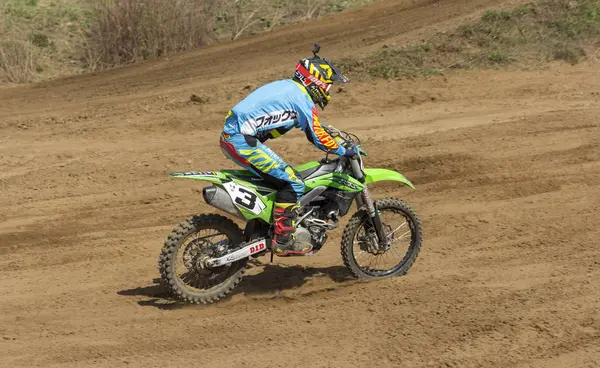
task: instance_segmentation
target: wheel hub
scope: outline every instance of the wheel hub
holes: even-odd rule
[[[359,244],[360,249],[373,255],[379,255],[383,254],[390,249],[391,240],[388,239],[388,244],[384,247],[379,244],[378,237],[375,228],[371,227],[365,229],[366,234],[362,236],[358,236]],[[384,233],[389,234],[392,230],[391,226],[384,223],[382,223]]]
[[[211,256],[211,245],[208,241],[204,240],[192,240],[186,247],[183,253],[183,259],[185,267],[189,270],[196,272],[197,274],[206,276],[210,275],[212,271],[206,267],[206,262]]]

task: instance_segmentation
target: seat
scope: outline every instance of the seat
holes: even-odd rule
[[[298,171],[299,176],[304,180],[310,176],[312,174],[318,170],[321,166],[319,165],[320,166],[315,166],[304,170]]]
[[[298,172],[303,180],[311,179],[317,177],[334,172],[337,168],[339,163],[338,159],[328,163],[321,163],[317,166]]]
[[[273,185],[267,182],[261,177],[248,170],[221,170],[221,172],[262,187],[276,189]],[[339,162],[336,160],[332,162],[318,165],[298,172],[298,173],[303,181],[330,173],[335,171]]]

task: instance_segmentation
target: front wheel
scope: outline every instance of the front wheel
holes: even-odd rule
[[[223,216],[215,214],[205,214],[192,217],[175,228],[164,243],[159,260],[159,268],[162,282],[167,288],[171,295],[187,302],[196,304],[201,303],[206,304],[215,302],[229,294],[239,283],[246,267],[247,259],[243,259],[233,263],[214,268],[206,268],[205,260],[212,257],[218,256],[239,246],[243,238],[243,232],[234,222]]]
[[[349,220],[343,231],[341,247],[342,256],[344,263],[354,276],[361,279],[370,279],[405,275],[416,260],[421,247],[422,233],[421,222],[411,207],[403,201],[392,198],[387,198],[376,201],[375,206],[379,212],[384,232],[390,244],[389,248],[381,249],[377,232],[367,212],[363,209],[356,212]]]

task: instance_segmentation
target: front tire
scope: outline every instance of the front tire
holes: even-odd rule
[[[386,234],[392,241],[390,249],[381,252],[376,249],[377,237],[367,212],[363,208],[353,214],[345,227],[342,235],[341,250],[342,257],[345,265],[356,278],[363,279],[369,279],[391,277],[405,275],[414,263],[420,250],[422,238],[422,229],[420,220],[413,210],[406,202],[392,198],[386,198],[375,201],[375,206],[380,214],[383,223],[385,213],[399,214],[404,218],[405,224],[398,226],[395,231],[391,224],[383,224]],[[399,254],[394,247],[394,242],[402,238],[395,233],[406,225],[408,230],[403,235],[410,233],[410,241],[402,259],[388,268],[379,269],[371,267],[372,261],[366,266],[361,265],[357,259],[358,255],[371,254],[378,263],[377,258],[392,253]]]
[[[228,244],[229,249],[234,249],[242,243],[243,233],[239,226],[226,217],[215,214],[205,214],[192,217],[177,226],[173,230],[164,243],[159,260],[159,269],[162,282],[173,297],[194,304],[206,304],[213,303],[229,294],[238,284],[241,280],[248,260],[244,259],[216,269],[197,269],[198,257],[206,257],[216,245],[211,243],[211,240],[218,236],[227,237],[218,244]],[[177,262],[180,255],[187,270],[184,274],[179,275],[177,271]],[[216,234],[198,238],[198,234],[205,230],[209,232],[216,232]],[[189,244],[185,242],[196,234],[196,239],[192,239]]]

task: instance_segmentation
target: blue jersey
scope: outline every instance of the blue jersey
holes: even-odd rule
[[[319,149],[339,155],[343,155],[346,151],[344,147],[339,145],[320,124],[316,107],[305,88],[291,79],[287,79],[269,83],[255,90],[239,103],[233,107],[226,121],[223,132],[230,135],[241,134],[257,137],[261,142],[279,137],[294,128],[299,128],[304,131],[308,139]]]

